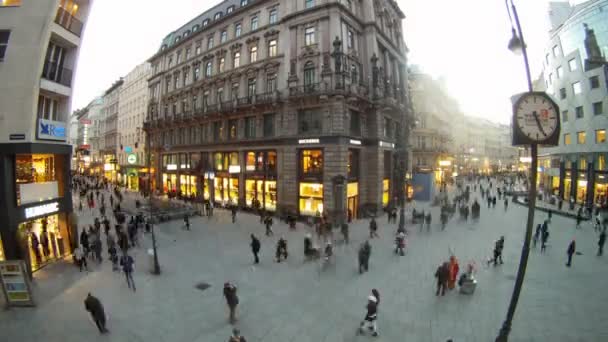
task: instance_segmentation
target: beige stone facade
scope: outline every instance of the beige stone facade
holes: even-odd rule
[[[401,25],[404,15],[394,1],[336,1],[330,0],[228,1],[219,4],[166,37],[158,53],[149,59],[153,73],[149,80],[150,98],[145,129],[149,131],[156,189],[162,192],[176,193],[249,207],[256,206],[256,198],[267,210],[312,215],[322,212],[333,216],[348,213],[359,216],[387,205],[393,197],[395,145],[400,136],[408,108],[406,54]]]

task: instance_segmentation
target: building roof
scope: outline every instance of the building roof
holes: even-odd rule
[[[213,24],[214,17],[217,13],[221,13],[221,17],[217,20],[223,19],[226,15],[229,7],[234,6],[234,11],[229,15],[235,14],[240,7],[241,0],[225,0],[220,3],[207,10],[176,30],[167,35],[163,40],[159,49],[161,51],[170,47],[193,33],[195,33],[204,28],[203,24],[207,19],[209,24]],[[246,7],[259,0],[249,0]]]

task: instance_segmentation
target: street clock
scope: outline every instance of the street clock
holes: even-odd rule
[[[535,144],[543,146],[555,146],[559,144],[560,128],[559,106],[544,92],[526,92],[515,97],[513,108],[512,128],[513,132],[513,145],[528,145]]]

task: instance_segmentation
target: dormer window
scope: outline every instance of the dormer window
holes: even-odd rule
[[[248,4],[248,0],[241,0],[240,5],[242,7],[246,6]]]
[[[234,4],[233,6],[229,6],[227,9],[227,14],[229,14],[233,12],[234,10]]]
[[[203,26],[204,27],[208,25],[209,23],[209,19],[205,19],[202,24]]]
[[[185,32],[184,31],[183,37],[185,38],[189,36],[190,32],[189,30]]]
[[[222,12],[219,12],[214,15],[214,20],[219,20],[222,16]]]
[[[181,37],[179,37],[179,36],[175,38],[175,43],[178,43],[179,42]]]
[[[200,26],[197,24],[198,25],[194,25],[193,29],[192,27],[192,32],[197,32]]]

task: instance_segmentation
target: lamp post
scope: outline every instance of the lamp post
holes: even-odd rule
[[[537,144],[531,144],[530,186],[528,196],[528,211],[525,235],[515,284],[505,320],[495,341],[498,342],[506,342],[510,333],[513,317],[516,309],[524,279],[530,250],[530,241],[533,229],[536,198],[537,156],[538,149]],[[533,89],[526,47],[516,8],[512,0],[510,0],[510,10],[509,7],[509,0],[504,0],[510,17],[512,12],[517,28],[517,32],[512,26],[512,37],[508,45],[509,50],[514,52],[523,54],[528,86],[528,90],[532,93]]]
[[[152,217],[152,198],[153,194],[152,185],[152,174],[151,153],[152,141],[151,143],[149,128],[146,131],[146,141],[148,172],[148,194],[149,202],[148,206],[149,214],[150,221]],[[154,225],[155,224],[151,223],[151,227],[152,245],[153,251],[154,267],[152,273],[159,276],[161,272],[159,263],[158,258],[156,241]]]

